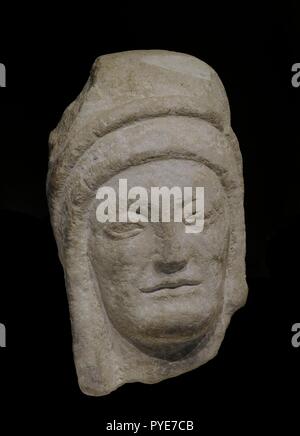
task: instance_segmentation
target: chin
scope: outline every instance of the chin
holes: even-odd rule
[[[219,316],[219,311],[216,310],[205,316],[195,316],[195,313],[191,314],[185,313],[185,317],[180,317],[178,313],[175,319],[170,320],[166,319],[160,322],[152,323],[144,323],[143,328],[139,328],[136,335],[127,339],[144,353],[162,359],[172,361],[183,359],[204,345],[214,332]]]

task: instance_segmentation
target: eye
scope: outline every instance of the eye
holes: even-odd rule
[[[220,211],[218,207],[215,205],[213,205],[208,208],[205,208],[204,213],[204,224],[205,222],[207,226],[213,224],[220,215]],[[192,202],[192,213],[190,213],[185,219],[183,216],[183,223],[186,225],[195,225],[196,221],[199,220],[203,217],[202,211],[197,211],[196,206],[196,202],[194,199]]]
[[[187,217],[185,218],[183,218],[183,223],[186,225],[194,225],[197,219],[201,219],[202,217],[202,213],[198,212],[199,213],[194,212],[196,213],[193,213]]]
[[[197,219],[201,219],[202,215],[202,211],[197,211],[196,206],[196,200],[193,200],[189,205],[190,208],[191,206],[191,213],[186,217],[183,216],[183,223],[186,225],[194,225],[196,220]],[[205,217],[206,219],[206,216]]]
[[[109,223],[105,226],[104,231],[108,236],[114,239],[123,239],[133,237],[137,235],[143,231],[145,226],[141,223],[133,223],[129,222],[125,223],[117,222],[115,223]]]

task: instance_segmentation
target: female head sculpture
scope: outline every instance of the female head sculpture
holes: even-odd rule
[[[244,225],[242,161],[237,140],[230,126],[230,110],[223,85],[214,70],[203,62],[189,55],[161,50],[138,50],[102,56],[95,61],[89,79],[77,99],[66,109],[58,126],[50,135],[50,154],[47,191],[51,220],[65,277],[71,317],[74,355],[80,388],[89,395],[105,395],[127,382],[155,383],[191,370],[205,363],[217,353],[233,313],[245,303],[247,295],[245,276],[245,230]],[[205,194],[204,230],[198,234],[184,232],[184,223],[175,222],[119,223],[99,223],[96,218],[98,187],[105,185],[117,190],[120,179],[127,180],[128,187],[143,186],[149,193],[153,186],[203,187]]]

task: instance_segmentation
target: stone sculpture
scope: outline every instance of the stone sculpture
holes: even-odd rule
[[[232,314],[245,303],[247,295],[245,276],[245,241],[242,162],[238,142],[230,126],[230,110],[223,85],[214,70],[203,62],[189,55],[161,50],[139,50],[101,56],[95,62],[86,85],[76,100],[66,109],[58,126],[50,135],[50,154],[47,191],[51,220],[65,277],[72,325],[74,355],[80,388],[85,394],[102,396],[129,382],[155,383],[199,367],[215,356],[220,346]],[[142,186],[149,191],[154,186],[204,187],[205,197],[204,230],[200,233],[184,233],[182,222],[99,223],[96,218],[97,188],[104,185],[118,190],[118,180],[126,179],[129,187]]]

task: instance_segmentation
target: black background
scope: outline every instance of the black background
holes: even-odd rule
[[[300,8],[292,1],[278,7],[273,4],[254,7],[246,4],[221,7],[215,3],[208,11],[200,1],[197,6],[172,4],[166,12],[153,4],[123,6],[107,12],[100,3],[98,7],[83,5],[81,19],[74,21],[68,10],[67,18],[62,18],[61,9],[34,9],[30,22],[16,6],[15,15],[2,15],[0,60],[7,68],[7,88],[0,88],[0,136],[1,146],[0,169],[0,208],[2,271],[0,302],[0,320],[7,328],[7,348],[0,349],[1,425],[6,419],[12,430],[17,426],[39,432],[46,428],[59,430],[62,422],[72,430],[82,427],[96,434],[105,433],[105,423],[111,419],[146,422],[152,419],[193,419],[199,431],[229,431],[243,434],[247,431],[275,430],[282,424],[286,435],[299,426],[299,390],[300,350],[291,346],[292,324],[300,322],[299,258],[299,125],[300,89],[291,86],[291,66],[300,60]],[[232,113],[232,125],[238,137],[244,162],[246,224],[247,228],[247,275],[249,293],[248,304],[234,315],[217,357],[200,368],[176,378],[153,385],[127,384],[106,397],[94,398],[83,395],[78,388],[72,355],[70,326],[63,274],[49,222],[45,192],[48,153],[47,144],[49,133],[56,125],[64,109],[80,93],[95,57],[111,52],[153,48],[167,49],[191,54],[205,61],[217,71],[227,91]],[[39,418],[43,418],[43,428],[38,424]]]

